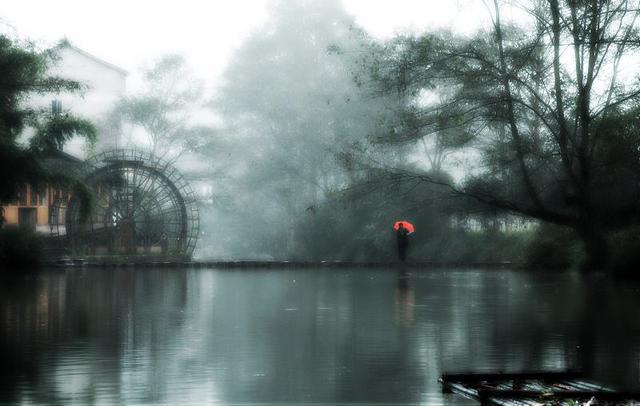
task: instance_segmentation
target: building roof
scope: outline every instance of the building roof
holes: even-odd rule
[[[56,172],[65,173],[69,175],[76,176],[80,173],[84,161],[61,150],[51,149],[46,151],[40,159],[40,162],[44,168],[52,172]]]
[[[123,75],[128,75],[128,71],[115,65],[105,61],[77,47],[72,44],[68,39],[64,38],[53,48],[56,49],[61,49],[65,48],[70,49],[106,67],[116,71]]]
[[[45,154],[45,158],[57,159],[71,163],[82,163],[83,160],[75,156],[58,149],[49,149]]]

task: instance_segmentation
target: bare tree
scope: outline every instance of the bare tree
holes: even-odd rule
[[[409,96],[404,112],[403,125],[396,125],[387,137],[408,140],[433,137],[446,128],[482,152],[482,158],[462,185],[450,185],[455,192],[471,196],[494,207],[573,228],[584,242],[588,260],[584,265],[588,269],[604,267],[607,259],[606,232],[638,216],[638,174],[633,174],[638,162],[638,134],[629,134],[630,122],[637,121],[640,99],[640,84],[637,78],[621,80],[619,70],[639,56],[638,16],[640,5],[628,0],[539,0],[533,3],[509,5],[527,11],[530,24],[524,28],[504,22],[501,14],[506,6],[494,0],[487,5],[491,12],[492,28],[467,39],[446,33],[428,34],[418,38],[400,38],[376,48],[377,62],[370,65],[376,89],[383,92],[401,91]],[[451,97],[416,107],[415,100],[426,90],[437,93],[452,93]],[[621,148],[629,153],[612,153]]]
[[[123,98],[116,109],[116,113],[121,115],[126,122],[142,128],[148,138],[148,147],[154,155],[174,160],[187,150],[193,130],[190,120],[193,112],[197,107],[202,95],[202,82],[194,78],[184,58],[179,55],[165,55],[152,66],[143,70],[144,86],[142,93]]]

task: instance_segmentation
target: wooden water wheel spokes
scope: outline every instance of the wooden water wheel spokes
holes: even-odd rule
[[[93,192],[95,199],[91,216],[87,221],[80,221],[80,200],[73,196],[66,206],[53,211],[57,217],[52,220],[52,231],[66,235],[74,253],[84,255],[127,255],[184,258],[190,257],[194,251],[199,231],[199,219],[195,196],[188,184],[175,168],[167,162],[142,151],[121,149],[104,152],[87,160],[84,173],[85,182]]]

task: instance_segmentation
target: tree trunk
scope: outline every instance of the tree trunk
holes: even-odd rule
[[[586,257],[581,265],[581,270],[586,272],[598,270],[603,270],[607,264],[609,251],[607,242],[603,231],[597,225],[590,224],[580,228],[578,231],[583,243],[585,253]]]

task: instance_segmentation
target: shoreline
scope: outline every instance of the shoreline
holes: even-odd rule
[[[503,269],[507,268],[518,269],[518,265],[512,262],[488,263],[458,262],[369,262],[347,261],[266,261],[244,260],[229,261],[209,260],[181,261],[177,260],[157,261],[137,261],[117,260],[101,261],[76,259],[70,260],[46,261],[43,267],[64,268],[206,268],[229,269],[268,269],[333,268],[396,268],[400,267],[407,268],[474,268]]]

